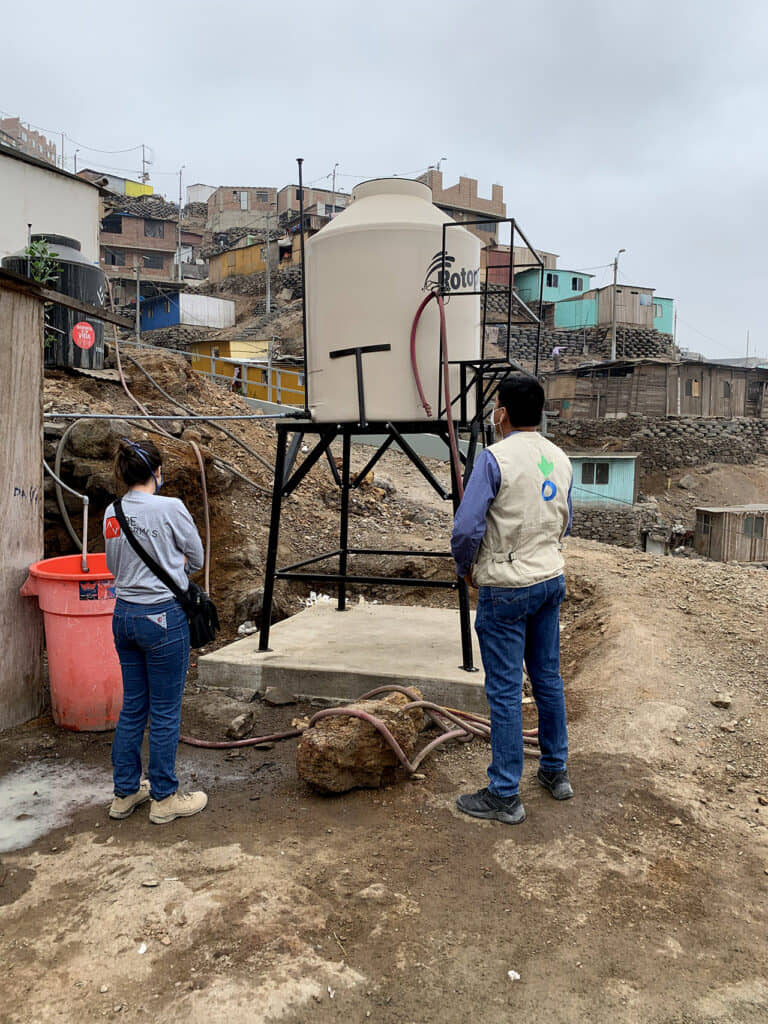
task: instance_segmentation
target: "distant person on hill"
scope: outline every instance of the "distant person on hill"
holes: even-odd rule
[[[488,787],[457,798],[458,809],[471,816],[518,825],[526,816],[518,791],[523,768],[522,673],[525,659],[539,716],[538,735],[540,750],[538,782],[560,801],[574,796],[566,768],[568,749],[564,688],[560,672],[559,608],[566,594],[561,545],[571,526],[572,469],[568,456],[538,432],[544,405],[544,391],[535,377],[514,372],[500,385],[491,419],[497,441],[479,455],[456,514],[451,545],[458,575],[479,592],[475,625],[485,671],[485,689],[491,713],[491,760]]]
[[[190,652],[190,634],[186,613],[169,589],[145,564],[126,539],[113,503],[105,511],[104,530],[107,565],[114,577],[117,597],[113,618],[113,635],[122,671],[123,703],[112,747],[114,797],[109,812],[110,818],[127,818],[136,807],[150,799],[150,822],[163,823],[198,813],[208,804],[205,792],[179,793],[175,765],[181,720],[181,708]],[[152,440],[139,443],[123,439],[116,460],[117,473],[129,489],[120,502],[125,523],[139,543],[184,592],[188,586],[187,574],[203,567],[204,550],[191,515],[179,499],[157,495],[164,481],[161,454]],[[141,781],[141,748],[148,717],[150,721],[148,781]]]
[[[558,371],[560,367],[561,346],[555,346],[552,351],[552,357],[554,361],[554,370]]]

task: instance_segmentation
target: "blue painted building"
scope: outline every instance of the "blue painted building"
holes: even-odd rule
[[[145,298],[141,300],[141,330],[145,332],[178,325],[184,325],[214,328],[232,327],[235,323],[235,303],[231,300],[218,299],[213,297],[186,292],[169,292],[162,295]]]
[[[584,451],[576,453],[568,453],[573,469],[572,500],[574,507],[603,505],[616,508],[629,507],[635,503],[637,492],[636,463],[638,453],[613,453]]]
[[[515,274],[515,289],[522,300],[527,303],[539,301],[542,272],[544,276],[542,302],[558,302],[580,294],[589,289],[592,276],[580,271],[557,269],[541,269],[537,267],[521,271]]]

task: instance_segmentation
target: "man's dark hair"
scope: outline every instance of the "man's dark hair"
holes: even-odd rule
[[[537,427],[541,421],[545,398],[544,391],[540,383],[534,376],[520,372],[513,372],[501,384],[498,390],[499,403],[506,409],[510,423],[514,427]]]

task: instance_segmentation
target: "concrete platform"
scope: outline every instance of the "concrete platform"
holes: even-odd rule
[[[258,633],[198,658],[199,681],[205,686],[234,687],[262,692],[269,686],[279,686],[296,695],[350,700],[386,682],[418,686],[427,700],[488,714],[482,668],[476,637],[473,630],[474,663],[480,671],[469,673],[459,667],[461,659],[458,611],[395,605],[356,605],[340,613],[333,602],[312,607],[275,625],[270,632],[271,652],[258,652]]]

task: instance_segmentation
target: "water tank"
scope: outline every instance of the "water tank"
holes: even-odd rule
[[[103,323],[89,316],[68,309],[58,304],[46,304],[45,319],[45,366],[101,369],[104,365]],[[97,307],[104,307],[106,286],[104,273],[98,265],[93,265],[82,255],[80,242],[72,238],[53,234],[32,234],[31,241],[46,241],[51,254],[59,266],[58,276],[46,286]],[[28,275],[28,259],[24,250],[2,260],[3,268],[23,275]]]
[[[436,285],[441,271],[442,225],[452,220],[431,203],[431,188],[419,182],[398,178],[370,180],[355,187],[348,207],[308,241],[306,259],[308,345],[307,364],[310,411],[315,422],[355,422],[359,419],[355,357],[330,359],[330,352],[361,346],[388,344],[392,350],[362,355],[366,418],[372,421],[423,421],[429,419],[420,401],[410,361],[410,334],[414,315],[425,296]],[[480,297],[461,294],[478,290],[481,241],[463,227],[446,230],[447,259],[446,312],[449,360],[479,359],[481,348]],[[439,311],[433,300],[422,315],[417,337],[417,358],[424,391],[436,418],[439,408]],[[450,370],[452,396],[458,392],[459,368]]]

